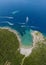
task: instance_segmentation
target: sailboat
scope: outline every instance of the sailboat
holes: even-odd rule
[[[22,22],[21,25],[22,23],[21,27],[26,27],[27,22],[28,24],[29,18],[27,15],[26,20],[24,24]]]
[[[28,15],[26,18],[26,23],[28,23],[29,19]]]

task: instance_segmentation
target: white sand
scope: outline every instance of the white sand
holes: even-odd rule
[[[25,55],[25,57],[29,56],[31,54],[32,50],[37,42],[40,41],[44,40],[43,35],[41,33],[37,35],[35,34],[39,31],[34,31],[31,33],[33,37],[33,45],[34,46],[30,47],[27,48],[20,45],[22,44],[21,41],[20,37],[17,31],[15,30],[10,29],[12,28],[6,27],[0,27],[2,29],[7,29],[12,32],[15,33],[18,39],[20,44],[19,48],[20,52],[20,54]]]
[[[18,39],[19,43],[21,43],[21,40],[19,34],[16,30],[14,30],[9,27],[0,27],[0,29],[5,29],[9,30],[9,31],[14,33],[14,35],[15,33]]]
[[[25,57],[29,56],[32,52],[32,50],[35,46],[36,43],[40,41],[41,42],[44,40],[43,35],[37,31],[35,31],[31,32],[31,33],[33,37],[33,44],[32,42],[33,46],[31,47],[27,47],[29,48],[24,47],[20,47],[20,53],[24,55],[25,55]],[[38,33],[38,35],[35,34]]]
[[[24,54],[26,58],[28,56],[31,54],[33,46],[32,48],[26,48],[22,47],[24,48],[20,48],[20,52],[23,56]]]

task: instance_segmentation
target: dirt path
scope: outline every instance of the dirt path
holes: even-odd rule
[[[26,57],[24,55],[24,58],[22,60],[21,65],[23,65],[24,61]]]

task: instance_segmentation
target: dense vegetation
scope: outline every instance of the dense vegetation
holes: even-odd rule
[[[33,50],[30,56],[26,58],[23,65],[46,65],[46,45],[42,43],[39,42],[37,47],[33,49]]]
[[[0,29],[0,65],[8,65],[6,64],[11,65],[20,65],[23,57],[19,52],[18,50],[19,46],[19,43],[15,34],[12,34],[14,33],[4,29]]]
[[[0,29],[0,65],[22,65],[21,62],[22,64],[22,60],[24,57],[25,56],[21,55],[18,49],[19,49],[19,40],[18,42],[17,37],[14,33],[4,29]],[[46,65],[46,38],[43,42],[39,42],[37,43],[37,47],[36,47],[33,49],[31,54],[29,55],[31,56],[26,57],[24,60],[23,65]]]

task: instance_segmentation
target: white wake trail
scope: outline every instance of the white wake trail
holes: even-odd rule
[[[20,12],[21,11],[15,10],[17,11],[13,11],[12,13],[13,15]]]
[[[13,19],[13,17],[5,16],[0,16],[0,18],[4,18]]]
[[[8,23],[10,25],[14,25],[14,24],[8,21],[2,21],[4,22],[0,22],[1,23]]]

